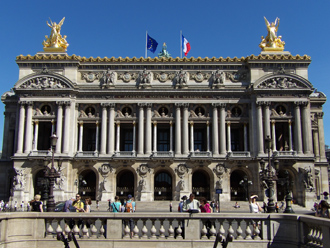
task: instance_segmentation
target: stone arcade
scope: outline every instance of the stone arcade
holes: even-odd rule
[[[1,163],[2,169],[0,198],[10,198],[15,201],[30,201],[36,193],[44,194],[45,189],[44,168],[51,164],[50,137],[55,132],[58,138],[55,150],[55,166],[62,176],[57,180],[54,191],[56,201],[67,199],[77,193],[104,201],[117,195],[122,199],[131,193],[138,201],[179,200],[181,196],[194,192],[197,197],[206,197],[209,201],[217,198],[216,189],[222,189],[221,201],[245,200],[248,192],[260,195],[261,201],[264,196],[264,187],[259,175],[262,161],[267,161],[268,156],[264,141],[267,136],[272,138],[272,159],[279,161],[278,180],[275,186],[275,195],[278,201],[283,199],[285,190],[281,182],[286,169],[293,184],[293,198],[301,205],[311,205],[314,199],[328,189],[327,161],[325,154],[322,107],[327,97],[321,92],[316,91],[308,80],[308,67],[311,62],[310,56],[295,56],[283,51],[270,52],[266,48],[259,56],[236,58],[88,58],[72,55],[55,49],[30,56],[19,55],[16,60],[19,67],[19,78],[12,90],[2,94],[2,101],[5,105],[4,139]],[[253,182],[246,190],[240,183],[244,179]],[[268,41],[262,43],[265,47]]]

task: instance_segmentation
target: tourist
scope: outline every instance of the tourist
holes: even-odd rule
[[[125,206],[125,211],[128,212],[132,213],[135,212],[135,205],[136,205],[134,201],[134,198],[131,197],[133,196],[129,194],[128,197],[128,199]],[[134,223],[133,219],[129,219],[129,223],[131,238],[133,238],[134,233],[133,231],[134,227]]]
[[[23,213],[25,206],[24,201],[22,201],[20,205],[21,210]]]
[[[108,210],[107,211],[111,212],[112,211],[111,208],[111,199],[109,199],[108,202]]]
[[[170,211],[171,213],[172,211],[172,206],[173,208],[172,204],[172,200],[169,205]]]
[[[262,211],[262,209],[257,201],[256,201],[258,197],[257,195],[251,195],[250,199],[249,203],[250,202],[249,206],[250,208],[250,213],[261,213]]]
[[[266,202],[263,202],[263,207],[262,208],[264,213],[268,212],[267,211],[267,206]]]
[[[63,208],[63,212],[71,212],[70,208],[71,208],[73,203],[75,199],[76,198],[72,197],[70,199],[66,201]]]
[[[121,203],[118,196],[115,196],[115,200],[112,204],[112,211],[115,212],[120,212],[121,210]]]
[[[178,207],[178,212],[183,212],[183,205],[186,200],[187,200],[187,196],[185,194],[181,199],[181,200]]]
[[[92,203],[91,198],[86,198],[85,201],[85,211],[86,213],[90,213],[91,211],[91,205]]]
[[[240,208],[240,206],[237,201],[234,206],[234,208]]]
[[[78,193],[76,196],[76,200],[74,201],[72,205],[76,210],[76,212],[85,212],[84,208],[84,204],[81,200],[81,197]]]
[[[17,210],[17,201],[15,201],[14,208],[15,213]]]
[[[31,208],[30,206],[30,202],[27,202],[27,211],[29,212]]]
[[[99,200],[96,200],[96,208],[99,212]]]
[[[199,207],[201,212],[204,213],[211,213],[211,208],[209,204],[206,199],[206,198],[203,197],[200,201],[200,205]]]
[[[276,213],[279,213],[279,207],[277,201],[275,204],[275,209]]]
[[[33,201],[31,201],[31,203],[32,211],[39,212],[43,212],[42,203],[40,200],[41,198],[41,196],[37,194],[37,196],[36,194]]]
[[[212,212],[215,213],[216,211],[215,212],[216,208],[216,205],[214,201],[215,200],[213,200],[210,205],[212,209]]]
[[[330,218],[329,207],[329,205],[327,201],[323,200],[321,200],[317,207],[317,211],[315,212],[315,216],[319,217]]]
[[[195,196],[192,192],[189,197],[190,198],[186,200],[183,205],[183,211],[185,212],[196,213],[200,212],[199,205],[200,205],[198,200],[195,199]]]

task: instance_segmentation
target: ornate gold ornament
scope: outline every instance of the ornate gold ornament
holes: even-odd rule
[[[279,23],[280,19],[278,18],[275,19],[275,22],[273,22],[270,24],[266,18],[265,16],[264,18],[268,33],[265,39],[263,36],[261,38],[262,40],[259,46],[262,50],[263,51],[283,51],[284,49],[285,42],[281,40],[282,36],[277,36],[278,26],[279,28]]]
[[[62,36],[60,33],[61,27],[63,25],[65,18],[64,16],[63,19],[57,24],[56,22],[52,22],[50,19],[51,24],[48,23],[48,21],[47,20],[47,25],[51,28],[51,33],[49,37],[47,35],[45,36],[46,40],[42,43],[44,47],[45,48],[43,48],[45,52],[65,52],[67,48],[69,45],[66,40],[67,35]]]

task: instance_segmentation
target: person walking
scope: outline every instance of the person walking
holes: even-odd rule
[[[120,212],[121,210],[121,203],[118,196],[115,196],[115,199],[113,203],[112,204],[112,212]]]
[[[190,198],[186,200],[183,204],[183,211],[185,212],[196,213],[200,212],[199,205],[200,207],[199,201],[195,199],[195,196],[192,192],[189,197]]]
[[[173,208],[172,202],[172,200],[169,205],[170,211],[171,213],[172,211],[172,206]]]

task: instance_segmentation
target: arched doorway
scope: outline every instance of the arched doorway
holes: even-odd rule
[[[154,200],[172,200],[172,178],[170,174],[168,172],[164,171],[160,171],[155,175],[154,182]]]
[[[88,169],[83,171],[82,171],[79,176],[79,184],[78,191],[82,198],[83,199],[87,198],[88,197],[95,201],[96,197],[96,175],[93,170]]]
[[[210,178],[208,174],[204,171],[202,170],[198,170],[194,172],[192,178],[192,191],[195,195],[195,198],[199,200],[200,199],[204,197],[208,200],[210,200]]]
[[[39,170],[36,174],[34,180],[34,196],[37,194],[41,195],[41,200],[47,200],[48,198],[49,186],[48,188],[49,183],[47,178],[44,177],[44,170]]]
[[[234,170],[231,174],[230,179],[231,197],[231,201],[247,201],[249,198],[249,188],[252,183],[245,172],[241,170]]]
[[[277,193],[277,201],[281,201],[285,200],[287,185],[288,182],[289,184],[289,188],[292,193],[293,191],[293,181],[294,183],[293,176],[286,170],[280,170],[278,173],[278,180],[276,181]]]
[[[117,176],[117,182],[116,195],[119,196],[120,200],[128,199],[127,198],[127,197],[130,193],[133,197],[134,195],[134,186],[135,184],[134,175],[131,171],[127,170],[126,170],[119,172]]]

